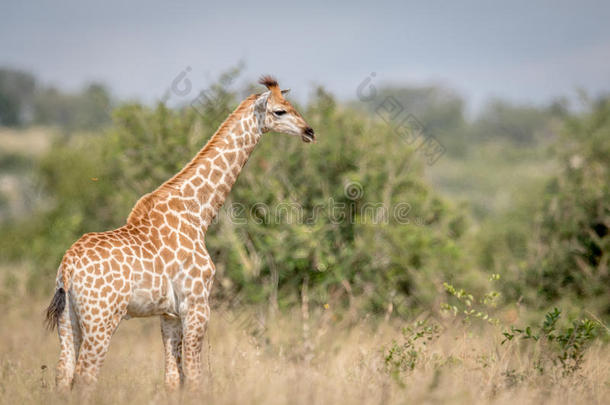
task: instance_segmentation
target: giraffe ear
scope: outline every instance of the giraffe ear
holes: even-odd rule
[[[259,95],[255,102],[255,109],[259,111],[265,111],[266,109],[267,101],[271,93],[271,91],[267,91]]]
[[[281,90],[282,95],[283,94],[288,94],[286,93],[290,92],[291,89],[289,88],[287,89],[285,89]]]

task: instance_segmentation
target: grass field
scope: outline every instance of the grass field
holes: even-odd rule
[[[440,320],[440,331],[424,344],[416,343],[406,355],[412,363],[394,378],[388,373],[384,364],[384,352],[396,339],[400,343],[402,323],[338,318],[329,307],[310,319],[309,336],[305,343],[300,312],[282,315],[263,322],[254,315],[215,311],[204,346],[205,389],[196,397],[167,396],[163,387],[163,361],[158,318],[137,319],[122,323],[114,338],[97,387],[91,398],[94,403],[141,403],[154,404],[182,400],[187,403],[225,404],[240,403],[280,404],[345,403],[379,404],[430,403],[468,404],[479,403],[511,404],[570,403],[603,404],[610,394],[610,349],[598,342],[586,354],[581,369],[568,376],[563,376],[559,368],[548,369],[542,374],[532,365],[533,349],[513,342],[501,346],[501,327],[468,327],[454,320]],[[79,403],[78,395],[72,394],[67,399],[54,391],[54,368],[58,353],[58,338],[42,329],[42,312],[47,302],[13,298],[3,300],[0,316],[0,402],[4,404],[63,403]]]

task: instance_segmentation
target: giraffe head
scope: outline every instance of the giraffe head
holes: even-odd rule
[[[258,81],[267,87],[268,91],[260,95],[257,101],[260,109],[264,111],[264,130],[277,132],[291,135],[300,136],[303,141],[307,143],[316,141],[314,131],[303,118],[295,109],[295,108],[282,96],[290,90],[281,90],[276,80],[269,76],[264,76]]]

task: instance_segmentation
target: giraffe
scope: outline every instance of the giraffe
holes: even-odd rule
[[[141,197],[130,213],[124,226],[111,231],[85,234],[67,250],[58,268],[55,293],[47,310],[46,319],[49,329],[57,327],[61,349],[56,371],[56,384],[60,390],[68,390],[76,383],[91,387],[97,380],[97,374],[104,360],[112,336],[121,321],[133,317],[160,316],[161,332],[165,353],[165,385],[169,392],[186,385],[197,390],[201,382],[201,354],[203,338],[210,315],[209,297],[216,269],[205,247],[205,237],[208,226],[217,214],[247,160],[264,133],[271,131],[299,136],[306,143],[315,141],[314,131],[283,95],[289,90],[281,90],[276,80],[265,75],[258,82],[267,87],[267,91],[249,96],[233,111],[207,143],[183,169],[152,192]]]

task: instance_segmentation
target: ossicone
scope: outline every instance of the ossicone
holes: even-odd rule
[[[277,88],[278,84],[277,80],[273,77],[269,75],[264,75],[259,79],[259,83],[265,86],[270,90],[273,88]]]

